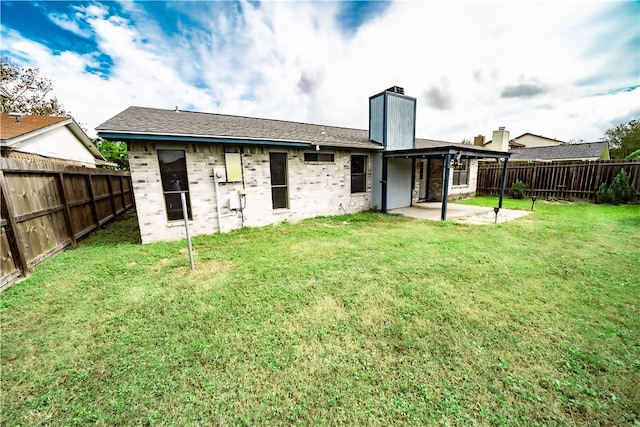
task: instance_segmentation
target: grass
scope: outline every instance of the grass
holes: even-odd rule
[[[509,223],[479,226],[422,221],[370,213],[313,220],[194,238],[196,269],[191,271],[184,241],[139,246],[134,215],[90,236],[74,250],[65,251],[36,267],[29,278],[0,294],[2,322],[1,363],[2,425],[456,425],[640,425],[640,206],[616,206],[538,201],[533,214]],[[530,202],[506,199],[504,207],[530,209]],[[494,206],[496,198],[480,198],[465,203]]]

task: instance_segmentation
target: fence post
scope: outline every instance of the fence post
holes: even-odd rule
[[[17,233],[17,223],[15,220],[15,208],[12,197],[7,196],[7,190],[8,188],[3,171],[0,169],[0,203],[4,197],[4,202],[7,209],[8,223],[11,230],[11,235],[7,234],[7,235],[11,248],[16,251],[18,259],[18,266],[21,271],[23,277],[27,277],[29,272],[28,266],[24,252],[25,243],[22,238],[21,234]],[[11,245],[12,241],[15,245]]]
[[[64,183],[64,173],[60,172],[57,180],[61,198],[64,206],[64,212],[65,222],[67,226],[71,240],[71,244],[73,248],[77,247],[77,243],[74,230],[73,229],[70,210],[69,205],[67,194]]]
[[[502,208],[504,193],[506,182],[508,167],[508,158],[507,156],[504,160],[501,179],[500,183],[499,200],[499,208]]]
[[[602,164],[600,161],[596,161],[596,165],[597,169],[596,174],[596,178],[594,182],[594,188],[592,188],[592,191],[594,195],[597,190],[601,184],[600,180],[601,178],[602,168]]]
[[[120,197],[121,197],[122,205],[123,212],[127,210],[126,203],[124,185],[124,180],[122,175],[119,176],[120,182],[120,188],[121,192]]]
[[[92,176],[93,175],[89,174],[87,175],[88,179],[88,185],[89,193],[91,198],[92,206],[92,211],[94,215],[95,222],[96,228],[100,226],[100,220],[98,212],[94,188]]]
[[[109,197],[111,208],[112,214],[115,218],[116,214],[116,210],[114,198],[114,194],[112,182],[112,176],[108,174],[107,178],[107,182],[110,198]]]

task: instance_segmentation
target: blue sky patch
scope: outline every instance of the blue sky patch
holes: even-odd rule
[[[337,17],[339,23],[344,31],[349,33],[356,32],[359,27],[367,21],[372,18],[383,13],[391,3],[387,1],[346,1],[344,2],[340,2],[340,11]]]

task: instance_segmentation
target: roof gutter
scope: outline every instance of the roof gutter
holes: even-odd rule
[[[302,147],[308,147],[315,144],[305,141],[292,141],[272,139],[246,138],[241,138],[214,136],[183,135],[179,134],[164,134],[132,133],[101,131],[97,131],[98,135],[104,139],[130,141],[144,140],[155,141],[178,141],[188,143],[198,142],[201,143],[238,144],[262,145],[277,146]]]

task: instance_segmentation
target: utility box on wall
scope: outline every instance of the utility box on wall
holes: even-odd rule
[[[227,152],[225,154],[226,176],[227,182],[240,182],[243,180],[242,171],[241,157],[240,153],[235,153]]]

